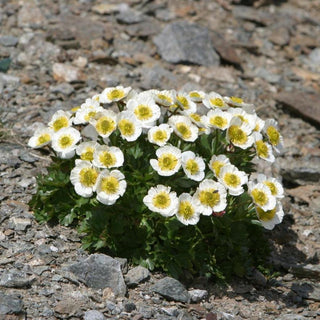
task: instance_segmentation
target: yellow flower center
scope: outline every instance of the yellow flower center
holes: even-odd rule
[[[275,184],[273,182],[269,181],[265,181],[263,182],[270,190],[272,195],[275,196],[277,195],[278,191]]]
[[[240,99],[242,98],[232,96],[231,98],[230,96],[231,101],[238,104],[242,104],[243,103],[243,99]]]
[[[257,206],[257,211],[259,219],[266,222],[272,220],[275,216],[276,212],[276,208],[275,208],[271,210],[265,211],[258,207]]]
[[[80,107],[78,106],[76,107],[71,108],[71,112],[73,112],[73,113],[80,109]]]
[[[93,159],[93,157],[94,149],[90,147],[89,147],[81,154],[80,158],[83,160],[92,161]]]
[[[118,126],[120,131],[123,136],[132,136],[135,132],[135,126],[133,122],[132,121],[125,119],[123,119],[119,121]]]
[[[223,107],[224,105],[224,101],[220,98],[212,98],[209,100],[212,105],[219,107]]]
[[[192,175],[194,175],[198,173],[199,171],[199,167],[197,162],[193,159],[189,159],[188,161],[187,159],[186,166],[186,170]]]
[[[65,149],[71,146],[72,146],[72,145],[74,141],[73,137],[70,135],[63,135],[65,136],[61,136],[58,141],[59,146],[63,149]]]
[[[194,91],[192,92],[190,92],[189,95],[191,98],[201,98],[201,96],[198,92]]]
[[[161,170],[166,171],[170,171],[175,169],[177,165],[178,161],[177,157],[175,155],[171,154],[164,154],[160,156],[158,160],[158,164]]]
[[[84,116],[84,120],[87,121],[89,121],[91,119],[96,115],[96,111],[90,111]]]
[[[181,123],[177,123],[176,126],[177,131],[180,133],[183,139],[187,139],[191,137],[191,131],[189,127],[184,123],[180,122]]]
[[[220,116],[214,116],[216,117],[211,117],[210,120],[210,124],[219,128],[221,128],[226,127],[228,123],[226,119]]]
[[[264,206],[268,201],[268,198],[264,191],[259,189],[253,189],[251,193],[253,199],[256,204],[260,206]]]
[[[110,133],[114,131],[116,127],[116,123],[115,122],[112,118],[106,116],[102,116],[104,117],[99,118],[96,124],[96,129],[98,132],[99,133],[105,135]]]
[[[162,142],[166,141],[167,137],[167,132],[164,130],[156,130],[158,131],[154,132],[153,137],[154,141],[158,142]]]
[[[189,115],[194,121],[199,122],[201,121],[201,116],[199,114],[193,113]]]
[[[185,109],[189,109],[189,103],[187,98],[183,96],[177,96],[177,99],[181,106]]]
[[[269,151],[267,146],[265,142],[262,141],[264,140],[258,140],[257,142],[256,140],[256,145],[257,153],[260,158],[268,158]]]
[[[220,201],[220,195],[217,191],[217,190],[213,188],[205,190],[199,192],[199,199],[201,203],[202,204],[206,206],[213,207],[219,203]]]
[[[267,133],[270,143],[275,146],[278,145],[280,138],[280,134],[278,130],[274,127],[273,126],[269,126],[267,129]]]
[[[239,186],[241,182],[240,178],[235,174],[233,173],[226,173],[223,178],[226,185],[230,187],[235,188]]]
[[[153,114],[152,110],[149,106],[145,105],[139,105],[135,108],[134,113],[139,120],[142,121],[147,120],[151,118]]]
[[[101,179],[101,191],[105,193],[110,195],[115,194],[118,192],[119,188],[119,183],[118,179],[112,176],[108,176],[110,177],[105,177]]]
[[[96,169],[92,168],[84,168],[82,169],[81,169],[79,174],[80,176],[80,182],[83,186],[88,187],[92,187],[95,185],[98,175],[98,173]]]
[[[220,173],[221,169],[224,165],[224,163],[219,161],[214,161],[211,166],[216,176],[218,177]]]
[[[159,99],[171,104],[173,102],[171,98],[170,97],[163,94],[159,94],[157,95],[158,99]]]
[[[65,127],[68,127],[68,124],[69,122],[67,117],[61,117],[57,119],[53,122],[52,127],[55,132],[56,132]]]
[[[153,197],[152,202],[155,207],[161,209],[165,209],[169,207],[171,203],[171,201],[170,197],[168,193],[164,191],[163,191],[161,192],[160,192]]]
[[[41,135],[40,135],[37,140],[37,146],[44,144],[50,141],[51,139],[51,138],[50,134],[46,133],[45,133]]]
[[[116,156],[112,153],[107,151],[103,151],[99,156],[99,160],[104,166],[108,168],[114,166],[116,162]]]
[[[125,92],[123,90],[117,89],[112,89],[114,90],[110,90],[107,94],[107,98],[112,101],[118,100],[122,99],[125,95]]]
[[[231,142],[235,144],[242,145],[246,143],[248,139],[247,135],[240,127],[236,125],[231,125],[233,126],[230,126],[228,131]]]
[[[183,217],[185,220],[189,220],[194,214],[195,210],[192,204],[188,201],[181,201],[179,205],[178,211],[178,215]]]

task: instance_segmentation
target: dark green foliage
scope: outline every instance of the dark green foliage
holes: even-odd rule
[[[194,192],[198,184],[197,182],[187,179],[181,171],[171,177],[161,177],[149,166],[149,160],[154,157],[156,147],[145,141],[127,142],[119,139],[116,131],[110,138],[113,145],[117,145],[124,152],[125,162],[121,170],[126,177],[127,189],[124,195],[112,206],[103,205],[94,198],[86,199],[77,195],[69,179],[70,172],[74,165],[74,159],[66,160],[54,158],[47,175],[41,175],[37,177],[38,189],[30,202],[36,218],[40,222],[54,221],[66,226],[71,225],[78,228],[82,235],[83,248],[92,252],[99,251],[115,256],[128,258],[132,263],[144,265],[150,269],[160,269],[175,277],[198,275],[226,279],[233,275],[241,276],[245,275],[249,267],[263,265],[268,250],[261,226],[256,223],[256,215],[250,198],[246,192],[237,197],[228,196],[228,205],[225,213],[220,216],[201,216],[199,223],[194,226],[185,226],[174,217],[166,218],[147,209],[142,200],[150,187],[160,183],[171,186],[178,194],[185,192]],[[229,150],[224,135],[218,132],[214,134],[202,135],[197,143],[181,143],[180,150],[191,150],[202,155],[209,160],[212,154],[226,154],[234,165],[248,173],[253,172],[252,160],[254,153],[250,150]],[[208,171],[206,178],[213,178],[212,173]]]

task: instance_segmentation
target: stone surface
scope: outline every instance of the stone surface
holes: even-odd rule
[[[154,41],[162,58],[167,61],[173,63],[190,63],[209,66],[210,65],[219,65],[220,59],[215,51],[211,41],[208,29],[196,24],[191,24],[182,20],[181,22],[175,22],[168,25],[164,28],[160,34],[154,37]]]
[[[104,320],[106,319],[102,313],[97,310],[89,310],[85,312],[84,317],[83,319],[86,320]]]
[[[0,293],[0,317],[9,314],[22,314],[24,309],[24,307],[22,299],[19,295],[7,295],[1,292]]]
[[[311,94],[303,92],[299,92],[295,91],[296,92],[283,92],[276,95],[275,99],[290,110],[294,112],[306,119],[320,124],[320,109],[316,106],[320,98],[320,94]]]
[[[207,297],[208,295],[208,294],[207,290],[195,289],[187,291],[189,292],[191,302],[196,303],[201,301]]]
[[[161,295],[167,299],[187,303],[190,301],[190,296],[188,292],[184,286],[177,280],[173,278],[169,277],[166,277],[162,279],[158,281],[157,281],[155,285],[153,285],[152,290],[153,291]]]
[[[7,35],[9,36],[0,36],[0,45],[2,45],[8,47],[16,46],[19,40],[17,37],[11,36]]]
[[[69,270],[72,272],[82,281],[89,287],[97,289],[103,289],[109,287],[111,288],[115,295],[124,295],[126,292],[126,287],[123,278],[121,270],[120,263],[116,260],[106,255],[100,254],[93,254],[86,259],[74,264],[69,267]]]
[[[59,63],[55,63],[52,68],[53,73],[53,77],[56,81],[63,82],[74,82],[83,80],[84,78],[80,70],[77,68],[73,66],[65,64]]]
[[[144,267],[140,266],[139,266],[129,270],[129,271],[125,276],[125,281],[128,287],[132,287],[136,286],[141,283],[149,279],[150,275],[150,274],[149,270]]]

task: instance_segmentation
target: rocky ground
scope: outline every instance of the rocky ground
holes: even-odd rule
[[[169,0],[125,0],[121,1],[65,0],[0,0],[0,186],[0,319],[84,319],[88,320],[117,319],[273,319],[284,320],[320,318],[320,269],[319,265],[320,245],[320,130],[320,4],[318,0],[295,0],[283,1],[261,0]],[[273,168],[260,168],[282,177],[287,192],[283,203],[286,214],[284,222],[269,233],[272,246],[271,259],[278,273],[268,278],[255,270],[248,279],[236,279],[227,286],[205,283],[201,278],[185,286],[162,274],[150,273],[145,269],[128,267],[125,261],[101,255],[90,256],[80,248],[80,238],[72,228],[37,224],[27,204],[35,190],[35,177],[49,162],[49,155],[26,148],[26,142],[39,122],[46,122],[56,110],[73,108],[104,88],[118,84],[139,89],[162,88],[214,90],[222,94],[239,96],[256,105],[260,116],[264,118],[272,117],[279,121],[286,148]],[[106,265],[113,274],[106,274]]]

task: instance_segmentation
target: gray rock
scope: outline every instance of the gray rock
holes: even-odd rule
[[[193,289],[195,290],[190,290],[188,291],[190,296],[191,302],[197,303],[204,299],[208,296],[208,294],[207,290]]]
[[[320,279],[320,267],[319,265],[315,265],[307,264],[309,265],[295,266],[294,266],[290,268],[290,272],[300,277],[314,279]]]
[[[178,315],[177,320],[194,320],[194,316],[193,318],[192,315],[188,313],[188,311],[187,310],[183,310],[179,313],[179,317]]]
[[[104,320],[106,319],[102,313],[96,310],[89,310],[85,312],[84,316],[84,320]]]
[[[62,93],[63,95],[70,96],[74,91],[74,90],[73,86],[68,83],[62,83],[55,86],[51,86],[50,88],[50,91],[53,93]]]
[[[172,23],[166,26],[159,35],[154,38],[154,41],[162,58],[167,61],[173,63],[183,63],[183,62],[201,65],[219,65],[220,59],[213,46],[208,29],[196,24],[191,24],[185,21],[181,21]]]
[[[128,313],[130,313],[135,310],[136,310],[136,306],[135,303],[131,302],[132,301],[128,301],[124,303],[124,311]]]
[[[140,283],[149,279],[150,275],[150,274],[149,270],[144,267],[140,266],[137,266],[129,271],[125,277],[125,281],[128,287],[132,287],[136,286]]]
[[[120,12],[116,17],[116,18],[119,23],[128,24],[128,25],[142,22],[146,20],[147,18],[147,16],[146,16],[140,12],[137,11],[132,9],[128,9]]]
[[[173,278],[169,277],[166,277],[156,282],[156,284],[152,286],[151,290],[159,294],[165,298],[169,300],[179,301],[181,302],[188,303],[190,300],[190,296],[188,292],[184,286],[177,280]]]
[[[30,0],[32,1],[26,1],[21,4],[23,4],[18,13],[18,26],[22,28],[25,27],[37,28],[42,26],[46,23],[46,19],[39,8],[34,0]]]
[[[142,77],[141,86],[144,89],[153,89],[151,88],[166,89],[175,88],[176,84],[178,80],[177,76],[162,67],[157,65],[152,68],[141,68],[140,71]]]
[[[16,46],[16,45],[19,41],[20,40],[16,37],[12,36],[0,36],[0,45],[2,45],[6,47],[9,47]]]
[[[155,11],[155,15],[157,19],[164,21],[169,21],[175,18],[175,13],[166,8],[159,8],[159,9]]]
[[[33,277],[27,277],[27,275],[26,274],[15,269],[12,269],[8,271],[7,270],[2,273],[0,280],[0,287],[13,288],[29,288],[35,280],[35,278]]]
[[[320,285],[310,282],[304,281],[306,282],[297,282],[293,283],[291,289],[302,298],[316,301],[320,301]]]
[[[302,320],[307,319],[307,318],[301,315],[295,314],[285,314],[287,315],[283,315],[275,319],[276,320]]]
[[[24,231],[29,227],[31,226],[31,219],[21,218],[15,217],[11,217],[9,221],[9,227],[17,231]]]
[[[317,65],[315,66],[320,66],[320,48],[315,48],[317,49],[314,49],[310,52],[309,57],[311,63]]]
[[[276,74],[273,73],[266,69],[262,67],[260,67],[256,69],[255,74],[256,77],[259,77],[263,79],[272,84],[278,83],[280,81],[281,77],[280,75]]]
[[[18,295],[5,295],[4,293],[0,292],[0,317],[1,315],[12,314],[19,314],[23,313],[23,302],[20,296]]]
[[[0,84],[1,82],[5,85],[17,85],[20,81],[20,79],[18,77],[14,76],[1,73],[0,74]]]
[[[116,260],[106,255],[102,254],[93,254],[86,259],[70,266],[69,269],[74,274],[89,287],[96,289],[103,289],[109,287],[111,288],[115,295],[119,295],[123,296],[126,292],[126,286],[122,275],[120,263]]]

